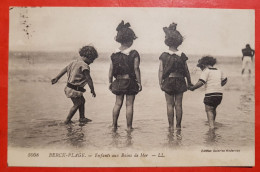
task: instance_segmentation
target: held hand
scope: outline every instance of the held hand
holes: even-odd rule
[[[51,80],[51,83],[54,84],[58,82],[58,80],[59,79],[55,78]]]
[[[191,82],[190,84],[189,82],[188,87],[190,87],[194,86]]]
[[[193,86],[189,86],[188,88],[190,91],[194,91],[195,90]]]
[[[188,90],[191,90],[191,89],[194,85],[192,83],[188,83]],[[193,91],[194,90],[192,90],[192,91]]]
[[[160,84],[160,88],[162,91],[162,84]]]
[[[109,83],[109,90],[112,91],[112,83]]]
[[[139,92],[142,91],[142,85],[139,83],[137,83],[139,88]]]
[[[96,97],[96,95],[95,91],[91,91],[92,95],[92,97]]]

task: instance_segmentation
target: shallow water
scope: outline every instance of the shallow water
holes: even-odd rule
[[[193,146],[220,147],[254,147],[255,108],[254,75],[241,77],[240,72],[241,62],[234,63],[232,60],[220,61],[218,66],[225,72],[228,77],[228,83],[224,88],[224,95],[222,103],[217,109],[216,130],[209,130],[203,103],[204,89],[202,88],[193,92],[188,91],[184,94],[183,105],[182,130],[169,131],[166,110],[166,105],[163,92],[159,89],[157,76],[158,66],[158,61],[154,60],[143,60],[141,64],[143,91],[136,96],[133,126],[135,130],[126,132],[125,106],[122,108],[119,119],[120,126],[116,132],[113,132],[111,127],[112,121],[112,108],[116,97],[108,90],[107,77],[109,62],[103,59],[99,59],[91,65],[91,74],[94,81],[97,97],[93,99],[88,91],[85,93],[86,105],[85,109],[87,117],[94,121],[84,124],[78,122],[79,115],[76,113],[73,119],[73,123],[69,125],[64,125],[63,123],[73,102],[64,95],[64,90],[66,79],[66,75],[55,85],[51,85],[50,80],[71,60],[51,60],[55,55],[48,55],[48,61],[27,58],[11,57],[9,63],[8,138],[8,144],[10,147],[41,148],[69,148],[92,149],[109,149],[114,148],[119,149],[132,148],[138,150],[159,148],[172,149],[187,148]],[[191,60],[189,66],[192,77],[192,80],[195,84],[201,72],[195,68],[195,60]]]

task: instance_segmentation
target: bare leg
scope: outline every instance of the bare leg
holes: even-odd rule
[[[214,107],[206,105],[205,106],[205,111],[206,111],[209,124],[209,127],[213,129],[214,127]]]
[[[178,93],[180,94],[176,94],[175,97],[175,101],[176,117],[176,122],[177,120],[176,128],[180,129],[181,128],[182,114],[183,112],[182,107],[183,93]]]
[[[170,95],[166,93],[165,92],[165,96],[167,105],[167,113],[169,125],[169,128],[170,130],[174,128],[174,108],[175,104],[174,95]]]
[[[73,106],[70,110],[66,120],[65,121],[66,125],[67,124],[70,122],[71,122],[71,120],[74,115],[78,109],[81,104],[81,98],[71,98],[72,101],[74,105]]]
[[[79,113],[80,117],[79,122],[89,122],[93,121],[85,117],[85,99],[82,95],[81,100],[81,105],[79,107]]]
[[[243,76],[245,69],[242,69],[241,75],[242,74]]]
[[[216,115],[216,108],[214,108],[213,111],[214,119],[213,117],[215,123]]]
[[[80,106],[79,107],[79,111],[80,119],[86,118],[85,117],[85,100],[83,96],[81,98],[81,102],[82,102]]]
[[[120,111],[123,103],[124,97],[124,95],[116,95],[116,100],[113,110],[113,128],[116,129],[117,129],[118,124],[117,123]]]
[[[135,95],[126,95],[126,113],[127,125],[127,129],[128,131],[132,129],[133,113],[134,105]]]

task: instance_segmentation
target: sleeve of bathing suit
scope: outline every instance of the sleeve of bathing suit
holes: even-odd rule
[[[204,70],[203,70],[199,79],[199,81],[203,82],[204,85],[206,83],[208,79],[209,71],[210,70],[206,69]]]
[[[221,70],[221,81],[224,82],[228,79],[227,78],[223,72]]]
[[[182,53],[181,56],[184,61],[187,61],[188,59],[188,58],[185,53]]]

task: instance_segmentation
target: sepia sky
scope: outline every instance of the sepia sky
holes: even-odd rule
[[[123,20],[130,23],[132,28],[138,37],[134,43],[133,48],[137,49],[140,53],[160,53],[168,49],[164,42],[164,33],[162,28],[173,22],[178,23],[177,28],[184,37],[184,43],[178,48],[187,53],[187,54],[241,56],[241,50],[248,42],[254,49],[254,39],[255,25],[254,10],[236,10],[214,9],[171,8],[95,8],[73,7],[62,7],[22,8],[16,7],[10,10],[9,39],[9,49],[17,51],[77,51],[81,46],[91,44],[95,46],[99,52],[112,52],[120,45],[114,39],[117,25]]]

